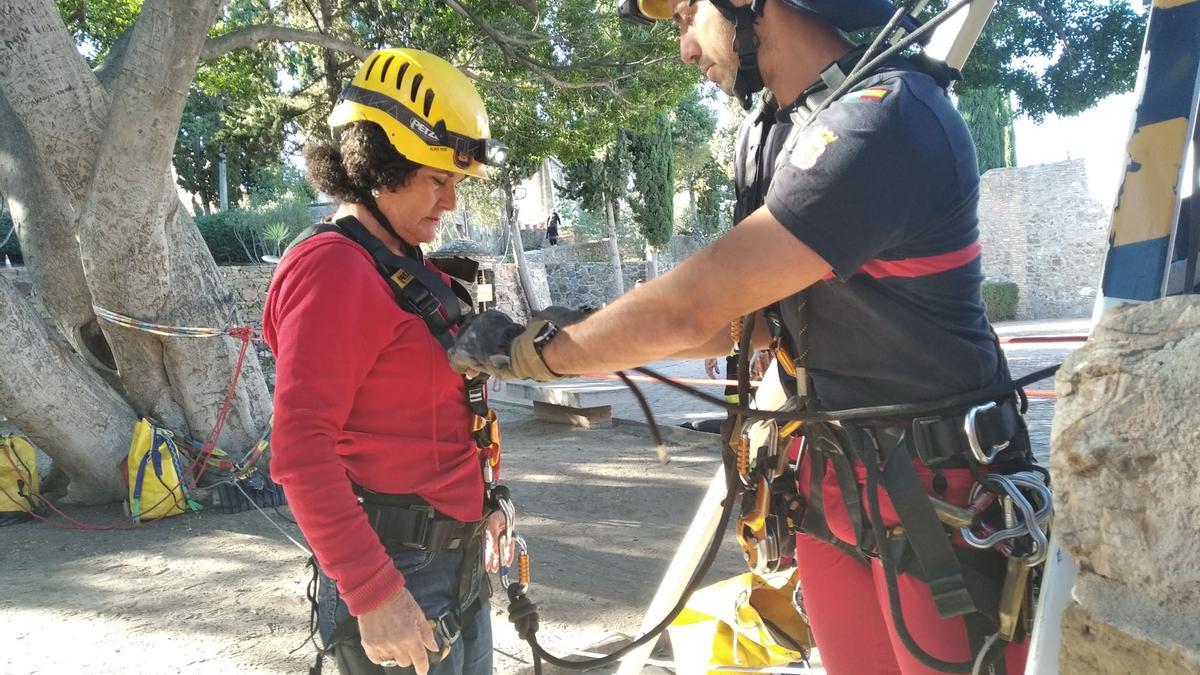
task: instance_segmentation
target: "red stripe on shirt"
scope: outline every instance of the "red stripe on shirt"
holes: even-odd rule
[[[855,274],[866,274],[876,279],[893,277],[914,278],[934,275],[960,267],[976,259],[981,253],[981,243],[977,240],[958,250],[936,255],[896,260],[870,260],[861,267]],[[832,272],[826,275],[825,280],[833,279],[835,275]]]

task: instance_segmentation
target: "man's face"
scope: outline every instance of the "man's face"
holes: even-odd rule
[[[732,47],[734,32],[733,25],[722,16],[711,3],[703,0],[680,0],[675,5],[673,17],[680,34],[680,55],[683,62],[696,65],[706,78],[715,83],[728,95],[733,95],[733,87],[738,65],[737,56]]]

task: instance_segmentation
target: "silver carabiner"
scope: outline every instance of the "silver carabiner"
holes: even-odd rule
[[[528,590],[529,579],[523,579],[519,569],[524,559],[524,564],[528,565],[528,547],[523,537],[517,534],[513,540],[516,547],[515,554],[511,565],[505,565],[500,567],[499,575],[503,588],[507,589],[511,584],[509,574],[513,566],[518,567],[518,580],[522,587],[520,591],[525,592]]]
[[[977,414],[994,409],[997,404],[993,401],[989,401],[969,409],[964,418],[964,431],[967,437],[969,447],[974,458],[981,464],[990,464],[998,454],[1009,446],[1009,440],[991,447],[988,452],[984,451],[979,441],[976,420]]]

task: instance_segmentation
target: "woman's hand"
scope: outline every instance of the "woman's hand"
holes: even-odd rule
[[[488,573],[498,573],[500,566],[511,566],[515,550],[515,542],[510,538],[506,536],[506,520],[503,512],[497,511],[490,516],[486,524],[484,548],[485,554],[485,568]]]
[[[706,358],[704,361],[705,374],[711,379],[717,379],[719,374],[718,365],[718,360],[715,358]]]
[[[422,610],[408,590],[404,587],[377,607],[358,617],[362,645],[369,659],[378,665],[388,661],[388,666],[403,667],[413,666],[418,675],[425,675],[429,669],[428,651],[437,652],[439,648],[432,630]]]

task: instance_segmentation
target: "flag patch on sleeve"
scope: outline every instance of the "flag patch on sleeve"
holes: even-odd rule
[[[889,89],[877,87],[873,87],[851,92],[843,96],[842,100],[847,102],[858,101],[881,101],[890,93]]]

